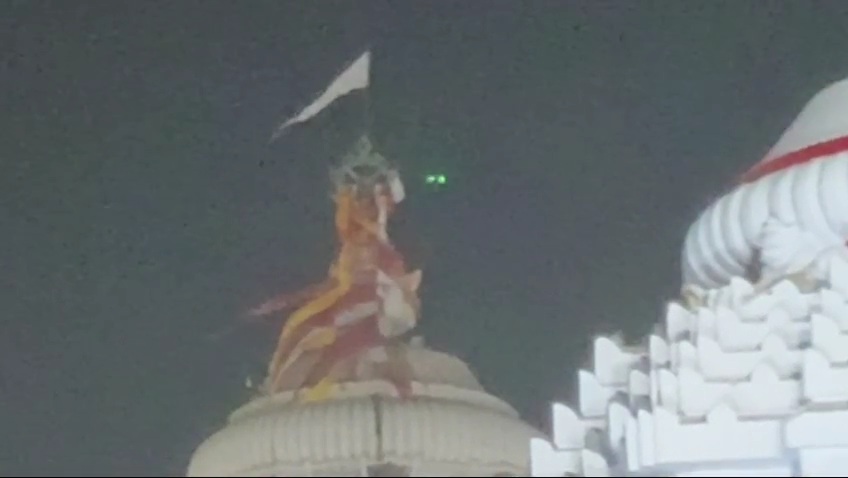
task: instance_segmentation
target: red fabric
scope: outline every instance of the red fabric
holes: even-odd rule
[[[377,299],[376,288],[374,284],[367,283],[365,284],[354,284],[349,292],[339,300],[336,304],[325,311],[312,317],[307,321],[294,329],[291,334],[285,341],[281,355],[284,363],[295,348],[312,330],[321,327],[329,327],[333,325],[335,317],[348,308],[360,304],[374,301]]]
[[[378,329],[376,316],[372,316],[340,331],[342,335],[331,345],[321,352],[322,356],[310,373],[306,381],[309,385],[315,385],[330,374],[334,366],[341,362],[369,349],[386,344],[386,338],[382,336]],[[399,374],[391,374],[387,379],[395,388],[401,398],[406,399],[412,396],[412,388],[411,377],[406,377]]]
[[[390,244],[378,243],[363,247],[371,249],[365,252],[376,253],[376,260],[363,264],[359,264],[360,269],[370,265],[369,270],[356,274],[358,283],[354,283],[350,291],[330,308],[306,321],[294,329],[291,335],[287,337],[281,351],[284,363],[295,348],[311,331],[319,327],[328,327],[333,325],[334,318],[349,308],[360,304],[378,300],[377,291],[377,268],[387,274],[392,275],[403,273],[404,266],[402,258]],[[343,330],[348,327],[344,325]]]
[[[317,313],[295,327],[280,345],[277,354],[281,359],[278,363],[286,363],[290,355],[308,334],[317,328],[333,326],[335,318],[353,306],[378,300],[377,289],[378,271],[395,278],[405,274],[405,265],[402,257],[391,243],[382,241],[376,236],[372,226],[378,226],[379,203],[383,203],[387,209],[387,216],[396,206],[385,191],[376,191],[377,197],[353,199],[352,208],[349,219],[337,224],[341,241],[349,247],[348,251],[352,254],[350,268],[353,284],[350,290],[325,310]],[[321,358],[310,373],[307,383],[318,382],[330,372],[335,364],[360,352],[381,344],[385,341],[378,329],[376,315],[353,323],[336,327],[337,337],[334,343],[320,351]],[[264,310],[272,309],[277,310],[293,305],[296,301],[313,299],[323,292],[329,291],[335,280],[331,279],[324,284],[316,286],[298,294],[274,300],[259,309]],[[398,388],[402,394],[403,383]]]
[[[401,254],[390,244],[379,243],[377,260],[378,268],[385,274],[391,277],[398,277],[404,275],[406,272],[406,267],[405,262]]]
[[[307,383],[315,384],[327,376],[335,365],[341,361],[369,348],[379,345],[383,339],[377,327],[376,317],[370,317],[339,331],[336,341],[321,352],[322,356],[311,372]]]
[[[311,331],[318,327],[327,327],[332,325],[334,318],[348,308],[364,303],[378,300],[377,291],[377,270],[389,275],[403,274],[404,268],[403,259],[393,246],[374,240],[372,244],[362,245],[361,252],[363,261],[353,266],[359,271],[355,273],[355,282],[350,291],[330,308],[302,323],[293,330],[291,336],[286,339],[281,356],[287,358],[297,344]],[[292,296],[299,299],[313,293],[329,290],[329,287],[319,285]],[[285,300],[277,300],[276,304],[283,304]]]
[[[786,169],[798,165],[807,163],[820,158],[848,151],[848,136],[843,136],[834,139],[815,144],[811,146],[785,154],[770,161],[756,165],[742,176],[741,182],[746,183],[754,181],[772,173]]]

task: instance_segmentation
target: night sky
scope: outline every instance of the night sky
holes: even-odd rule
[[[373,135],[380,149],[399,163],[411,191],[394,227],[399,247],[424,271],[422,332],[432,346],[467,359],[488,389],[511,402],[533,423],[546,429],[550,401],[569,398],[592,335],[623,329],[634,337],[647,332],[679,288],[679,251],[688,223],[741,172],[762,156],[809,97],[826,84],[847,75],[848,2],[752,2],[300,2],[46,2],[6,0],[0,18],[0,305],[0,475],[181,475],[195,446],[222,424],[229,412],[247,398],[244,377],[262,371],[276,335],[274,325],[249,327],[212,339],[267,296],[321,280],[333,255],[332,209],[328,196],[328,167],[354,138],[360,115],[350,113],[354,98],[269,146],[268,137],[276,123],[312,99],[337,71],[369,45],[373,47]],[[421,187],[423,174],[436,171],[448,175],[449,185],[440,192]]]

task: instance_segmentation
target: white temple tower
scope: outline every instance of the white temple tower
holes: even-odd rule
[[[573,409],[561,403],[553,406],[553,441],[532,439],[533,476],[847,476],[848,464],[848,79],[825,88],[809,102],[765,158],[742,177],[741,183],[707,208],[689,229],[683,249],[683,297],[669,305],[660,326],[639,347],[630,347],[603,336],[594,341],[594,369],[579,371],[579,402]]]

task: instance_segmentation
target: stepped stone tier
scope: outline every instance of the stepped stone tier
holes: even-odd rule
[[[681,299],[669,305],[661,325],[639,347],[628,347],[615,338],[600,337],[595,340],[593,369],[579,371],[579,403],[573,408],[560,403],[553,406],[553,440],[531,439],[532,475],[541,476],[847,476],[848,468],[848,196],[848,80],[842,80],[814,97],[768,155],[743,176],[741,184],[710,206],[689,229],[683,250],[683,291]]]
[[[465,363],[454,357],[412,343],[407,354],[414,371],[413,396],[401,401],[394,386],[376,377],[369,381],[367,372],[345,377],[331,399],[309,404],[299,403],[293,390],[285,390],[273,396],[259,396],[233,413],[228,424],[199,447],[190,461],[189,476],[528,476],[530,459],[527,442],[542,435],[524,423],[508,404],[485,392]]]

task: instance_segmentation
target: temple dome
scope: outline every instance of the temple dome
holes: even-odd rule
[[[254,399],[231,414],[227,425],[201,445],[191,459],[187,476],[381,476],[527,476],[529,469],[529,440],[542,435],[520,420],[516,411],[505,402],[485,392],[467,365],[456,357],[419,346],[410,348],[408,357],[414,372],[413,397],[407,401],[398,400],[394,387],[381,379],[342,382],[331,400],[304,405],[294,400],[295,392],[289,391]],[[379,471],[381,466],[400,467],[395,469]]]

